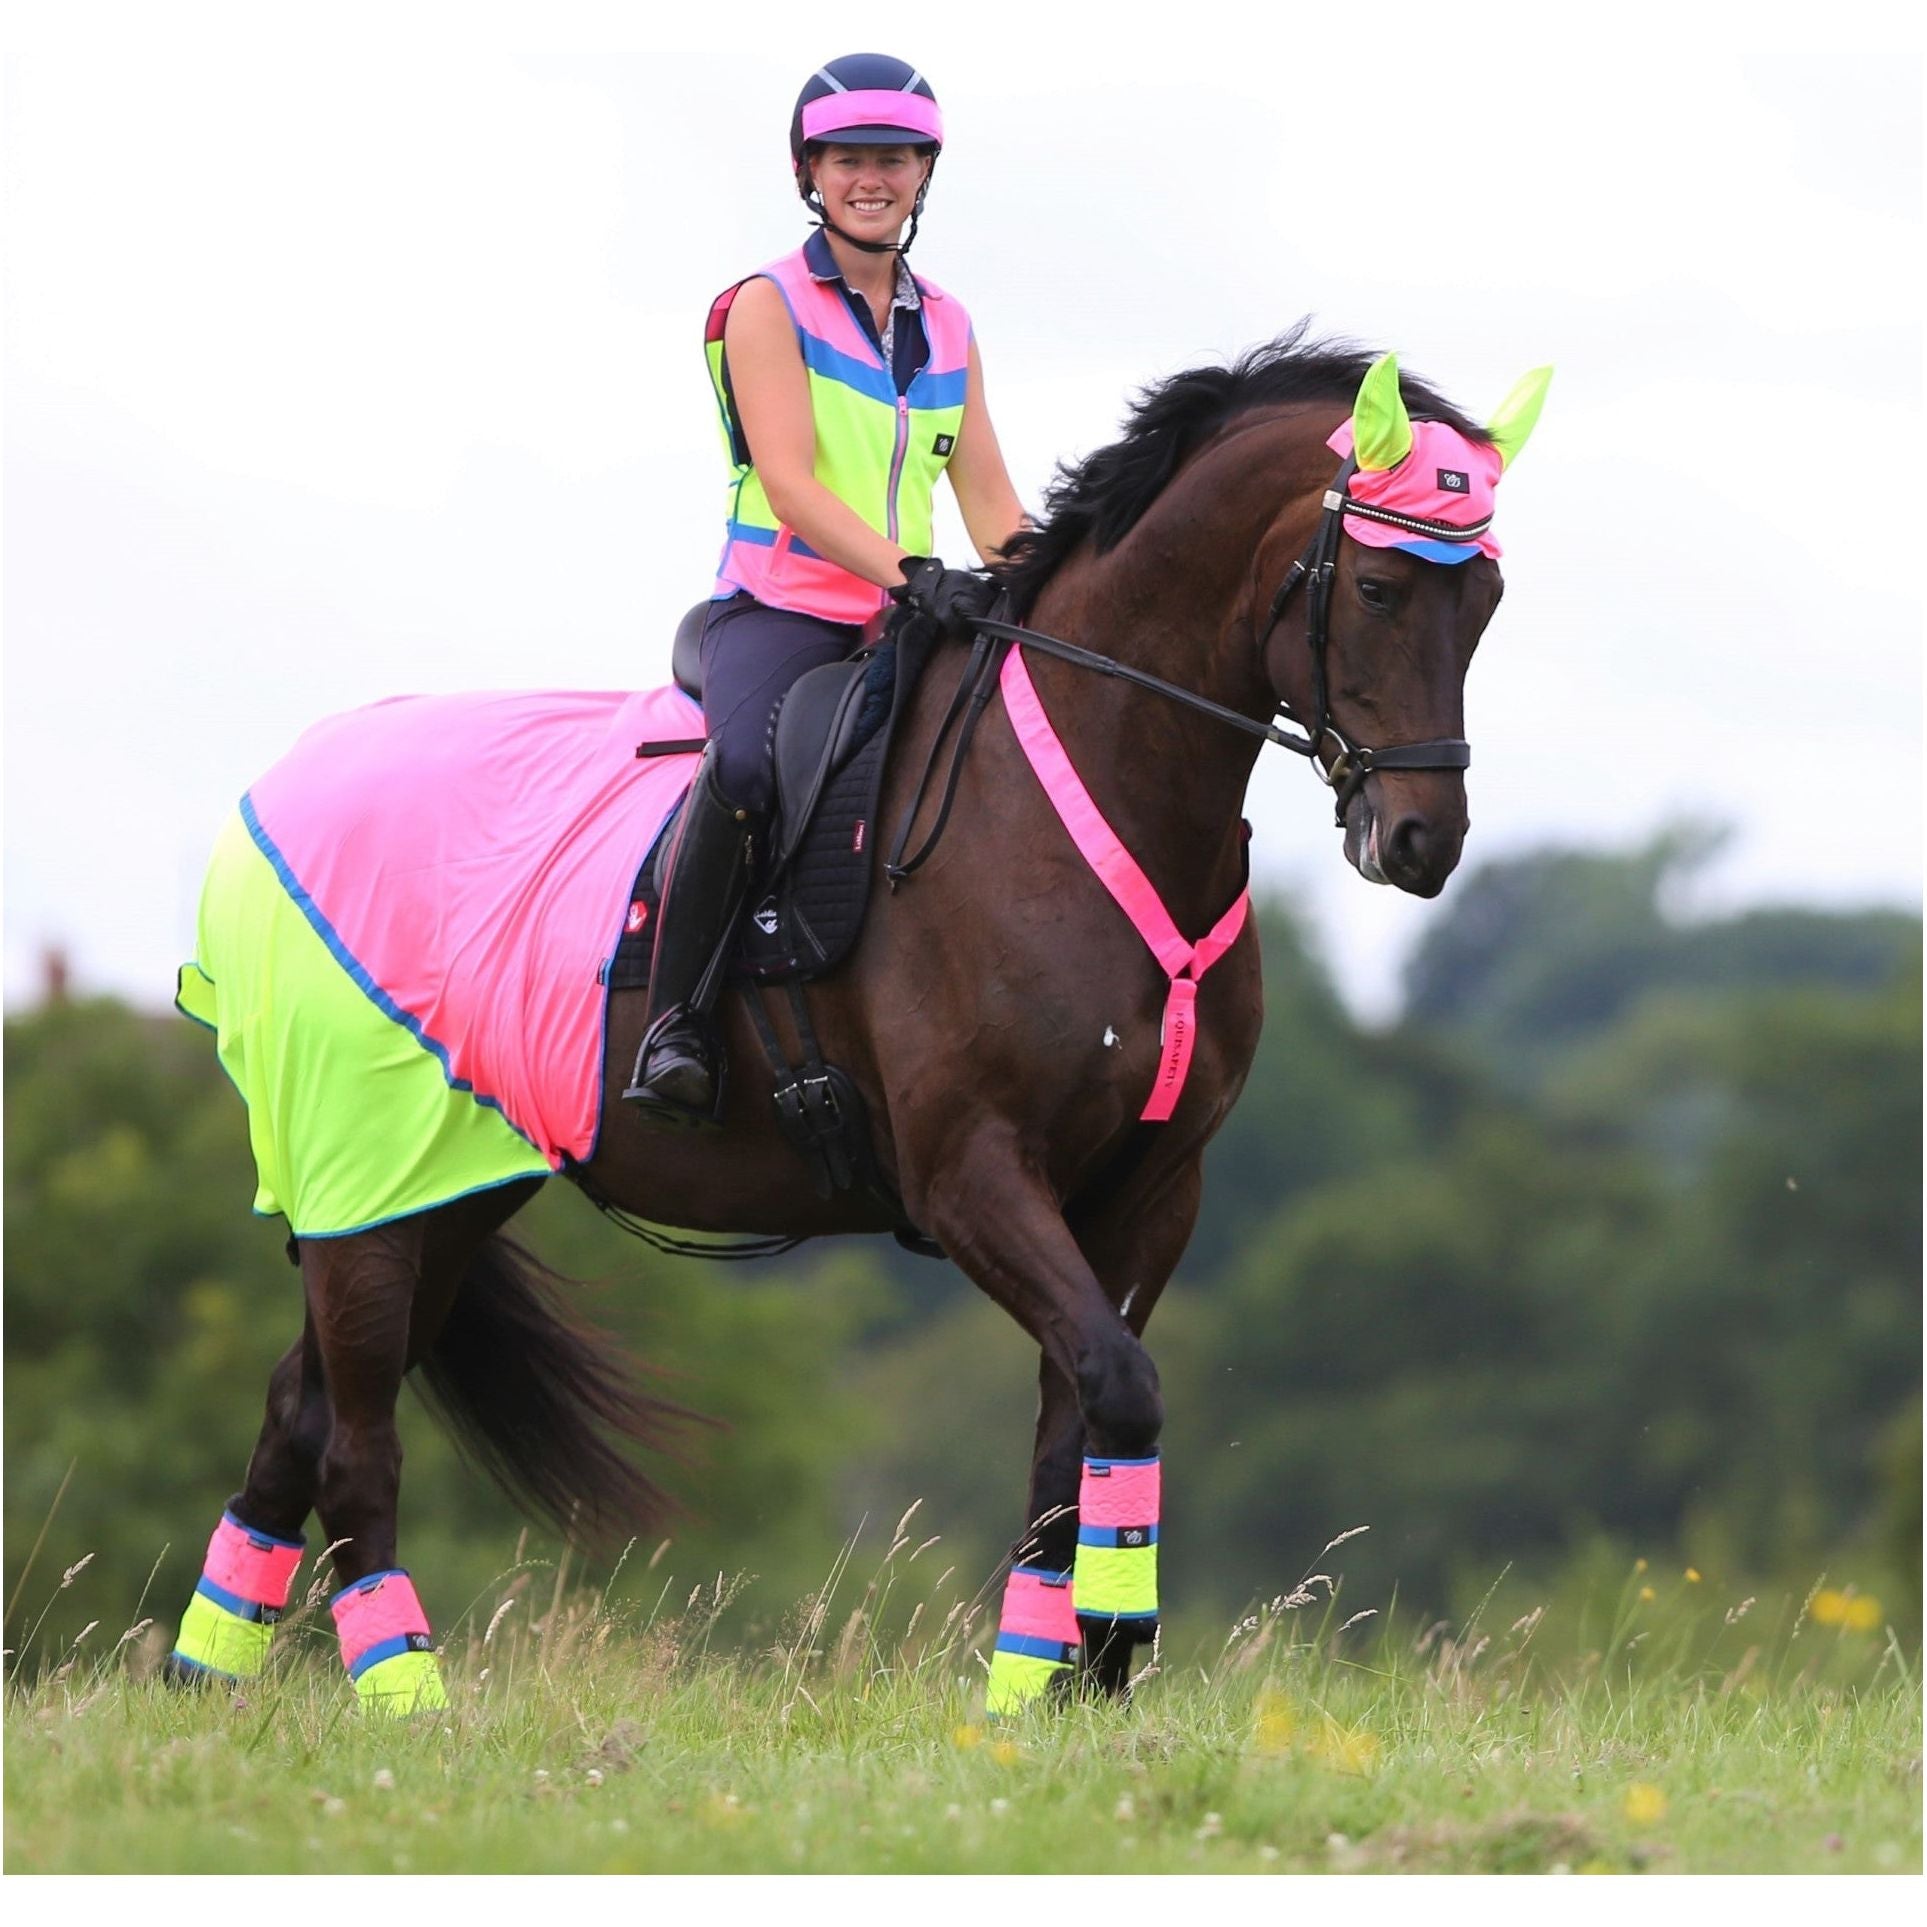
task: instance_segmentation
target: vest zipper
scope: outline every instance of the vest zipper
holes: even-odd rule
[[[897,399],[897,416],[895,442],[889,477],[887,504],[887,533],[890,540],[898,540],[898,492],[907,444],[909,417],[907,398],[900,395]]]

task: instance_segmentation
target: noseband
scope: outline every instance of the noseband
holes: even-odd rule
[[[1383,769],[1465,769],[1470,763],[1470,744],[1462,739],[1438,739],[1374,749],[1351,741],[1331,720],[1327,668],[1330,599],[1344,515],[1362,516],[1429,539],[1459,545],[1473,545],[1491,524],[1491,515],[1469,526],[1411,517],[1362,501],[1348,493],[1356,458],[1346,457],[1324,497],[1320,522],[1304,555],[1294,562],[1271,600],[1265,622],[1254,640],[1260,659],[1296,588],[1303,582],[1307,591],[1307,643],[1311,659],[1314,713],[1308,722],[1281,699],[1273,716],[1299,725],[1302,734],[1261,722],[1186,689],[1102,655],[1024,627],[983,618],[972,624],[977,631],[1140,686],[1303,757],[1335,792],[1335,820],[1342,829],[1346,811],[1370,774]],[[1328,737],[1338,749],[1328,766],[1319,759]]]

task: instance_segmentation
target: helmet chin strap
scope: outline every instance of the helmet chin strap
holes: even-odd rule
[[[821,194],[813,186],[805,196],[805,203],[816,217],[814,223],[858,250],[872,254],[906,256],[915,240],[929,185],[927,174],[917,193],[909,223],[907,235],[899,242],[884,243],[863,239],[847,233],[831,220]]]

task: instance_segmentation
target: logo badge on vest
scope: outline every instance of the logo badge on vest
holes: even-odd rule
[[[770,897],[753,911],[752,919],[757,929],[767,936],[775,935],[779,926],[780,919],[775,897]]]
[[[1468,473],[1447,469],[1436,470],[1438,488],[1441,492],[1460,494],[1469,494],[1470,486]]]
[[[936,436],[933,446],[933,453],[941,457],[950,455],[955,445],[955,436],[945,433],[941,433]]]

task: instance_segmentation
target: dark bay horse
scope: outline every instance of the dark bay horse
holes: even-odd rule
[[[1346,858],[1369,879],[1434,897],[1457,865],[1466,831],[1462,689],[1473,651],[1502,594],[1478,499],[1529,431],[1544,384],[1529,377],[1487,429],[1412,378],[1345,345],[1307,343],[1302,328],[1230,367],[1192,370],[1145,392],[1119,441],[1058,475],[1045,516],[1004,568],[1016,618],[1232,711],[1244,729],[1127,678],[1026,649],[1035,694],[1094,803],[1187,940],[1214,929],[1246,887],[1244,792],[1265,731],[1285,715],[1338,792]],[[1167,1064],[1173,981],[1065,829],[1000,700],[992,700],[963,767],[952,822],[925,869],[877,905],[852,960],[807,992],[825,1055],[852,1075],[870,1107],[878,1164],[913,1221],[1030,1334],[1040,1353],[1040,1408],[1017,1569],[1037,1584],[1006,1596],[1004,1711],[1078,1665],[1112,1691],[1128,1677],[1130,1644],[1155,1626],[1154,1564],[1118,1565],[1155,1544],[1159,1380],[1142,1337],[1199,1213],[1202,1152],[1240,1094],[1260,1032],[1262,1000],[1256,928],[1246,920],[1195,987],[1191,1056],[1169,1116],[1145,1122],[1147,1094]],[[427,1626],[399,1564],[397,1394],[411,1368],[466,1447],[511,1490],[582,1539],[610,1540],[654,1523],[665,1498],[622,1446],[671,1442],[684,1417],[638,1388],[612,1345],[569,1313],[548,1275],[500,1233],[538,1181],[483,1192],[356,1234],[298,1241],[306,1325],[271,1377],[264,1427],[190,1613],[231,1615],[179,1648],[186,1669],[241,1674],[257,1666],[309,1512],[335,1550],[344,1654],[368,1704],[439,1704]],[[733,1071],[720,1135],[648,1129],[619,1100],[644,1022],[641,991],[611,999],[599,1149],[581,1174],[597,1194],[645,1220],[695,1231],[806,1235],[889,1232],[882,1207],[850,1195],[823,1200],[777,1127],[754,1033],[735,994],[721,1011]],[[915,695],[887,776],[885,823],[908,808],[950,688],[938,664]],[[1429,463],[1419,494],[1374,485]],[[1456,508],[1428,515],[1434,472]]]

